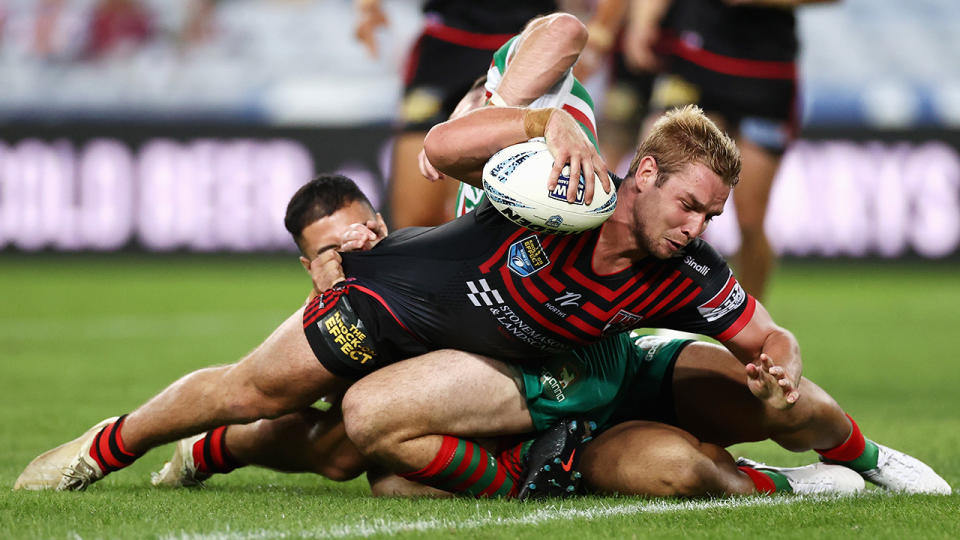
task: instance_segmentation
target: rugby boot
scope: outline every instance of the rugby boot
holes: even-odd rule
[[[786,478],[793,492],[797,494],[836,494],[849,495],[863,491],[865,484],[863,478],[853,470],[842,466],[823,463],[819,463],[798,467],[774,467],[745,458],[741,457],[737,459],[737,466],[747,467],[761,472],[768,471],[778,473]]]
[[[35,458],[24,470],[15,482],[14,489],[40,490],[53,489],[60,491],[85,489],[88,485],[102,478],[104,473],[94,459],[90,457],[90,449],[97,434],[107,425],[119,419],[113,416],[104,420],[93,426],[78,438],[48,451]]]
[[[879,444],[875,443],[879,450],[877,462],[877,467],[860,473],[865,479],[878,486],[892,491],[915,494],[933,494],[948,495],[952,494],[951,486],[930,467],[916,458],[904,453]]]
[[[175,445],[173,454],[170,460],[166,462],[158,472],[151,473],[151,484],[159,487],[203,487],[203,481],[209,478],[210,474],[199,472],[195,463],[193,452],[194,444],[204,438],[206,434],[201,434],[179,440]]]
[[[578,494],[581,482],[581,473],[576,469],[579,459],[579,451],[582,445],[592,439],[592,435],[597,426],[594,422],[580,419],[566,419],[544,432],[535,439],[527,452],[525,473],[518,496],[519,501],[551,497],[567,497]]]

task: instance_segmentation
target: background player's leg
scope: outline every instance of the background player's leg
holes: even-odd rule
[[[432,226],[441,224],[453,219],[456,195],[458,184],[455,180],[444,179],[434,183],[423,177],[419,170],[418,155],[423,147],[423,140],[427,133],[417,131],[398,134],[394,146],[392,176],[389,187],[390,211],[390,221],[393,229],[411,226]]]
[[[749,476],[739,469],[731,456],[722,448],[713,444],[700,442],[693,436],[676,427],[652,422],[632,421],[616,425],[603,433],[584,447],[579,467],[589,490],[601,493],[618,493],[627,495],[670,496],[694,497],[750,494],[756,491],[755,485]]]
[[[746,291],[758,299],[762,299],[774,262],[774,255],[764,230],[765,218],[771,190],[780,161],[780,155],[771,152],[743,137],[738,137],[737,142],[742,158],[741,179],[733,193],[733,197],[741,236],[741,246],[736,258],[736,268],[738,280]]]
[[[851,424],[838,404],[824,391],[804,377],[799,387],[801,398],[794,407],[786,410],[773,409],[754,397],[747,387],[744,367],[728,350],[716,345],[698,342],[684,348],[676,362],[673,378],[674,404],[679,426],[701,440],[724,446],[742,442],[772,439],[791,451],[804,451],[816,448],[832,448],[844,442],[851,432]],[[717,407],[716,403],[723,403],[724,407]]]
[[[391,470],[423,483],[446,490],[477,495],[507,495],[513,491],[513,482],[502,465],[482,447],[459,437],[489,437],[532,431],[533,424],[514,369],[501,362],[457,351],[441,350],[388,366],[365,377],[348,390],[343,402],[344,416],[348,435],[362,452]]]

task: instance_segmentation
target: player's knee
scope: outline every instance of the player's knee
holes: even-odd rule
[[[359,476],[365,469],[363,465],[360,461],[355,461],[351,462],[340,460],[335,460],[331,463],[324,463],[313,471],[331,480],[339,482],[351,480]]]
[[[706,495],[711,491],[716,473],[716,464],[707,456],[698,450],[696,446],[680,441],[675,444],[665,445],[661,450],[658,462],[656,483],[658,492],[653,494],[660,496],[695,497]]]
[[[378,395],[372,392],[367,392],[362,381],[353,386],[345,395],[342,402],[344,425],[348,436],[362,453],[368,455],[373,455],[392,444],[393,431],[388,418],[389,404],[382,402]]]

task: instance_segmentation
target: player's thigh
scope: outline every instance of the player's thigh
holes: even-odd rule
[[[225,384],[231,387],[245,387],[255,392],[265,399],[273,401],[292,410],[308,406],[324,395],[341,390],[349,384],[346,380],[335,376],[320,364],[307,341],[302,324],[302,307],[284,321],[268,338],[242,360],[230,369]]]
[[[701,458],[697,439],[679,428],[656,422],[640,421],[632,421],[618,424],[602,433],[584,447],[579,466],[588,490],[598,493],[612,493],[661,496],[676,495],[678,480],[689,478],[688,469],[695,466]]]
[[[724,446],[732,443],[764,439],[768,435],[765,423],[766,409],[763,403],[752,394],[746,384],[747,377],[743,364],[726,349],[718,345],[702,342],[695,342],[686,347],[678,357],[674,368],[672,390],[678,426],[704,441]]]
[[[440,350],[390,365],[368,375],[352,386],[344,398],[344,416],[352,437],[352,422],[376,423],[383,430],[390,430],[402,438],[434,433],[481,437],[524,432],[532,429],[532,422],[519,381],[519,371],[508,364],[478,355],[452,350]]]

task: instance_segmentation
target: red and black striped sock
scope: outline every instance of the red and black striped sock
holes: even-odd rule
[[[88,454],[98,465],[105,475],[109,473],[123,468],[133,463],[140,455],[131,453],[126,450],[122,441],[121,434],[122,425],[127,415],[123,415],[99,431],[95,437]]]
[[[206,474],[224,474],[244,465],[231,454],[226,445],[225,436],[227,426],[221,426],[210,431],[201,439],[195,442],[192,448],[192,453],[197,471]]]
[[[476,497],[516,497],[515,481],[508,472],[507,467],[474,442],[444,435],[441,448],[430,464],[420,470],[399,475],[404,478],[446,491],[459,494],[467,494]]]

